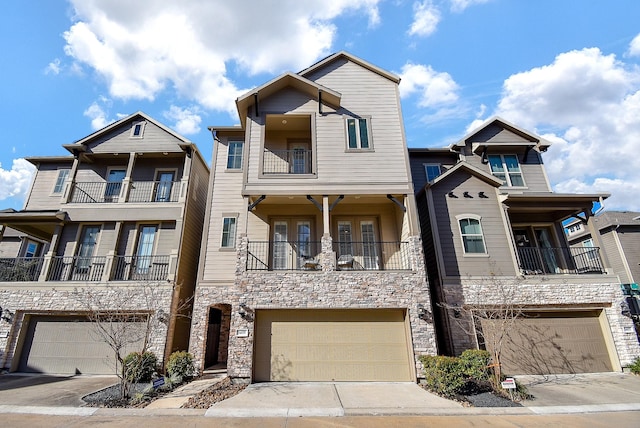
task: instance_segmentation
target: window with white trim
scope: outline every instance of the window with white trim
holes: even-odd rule
[[[236,242],[236,229],[237,217],[223,217],[222,237],[221,242],[221,248],[235,248]]]
[[[242,141],[230,141],[228,145],[227,169],[241,169],[242,167],[243,145],[244,145]]]
[[[489,155],[488,159],[492,174],[498,178],[504,181],[506,186],[513,187],[521,187],[525,186],[524,180],[517,156],[515,155]]]
[[[131,129],[130,138],[142,138],[143,136],[146,123],[145,121],[142,121],[138,122],[134,122]]]
[[[70,172],[70,169],[60,169],[58,170],[58,174],[54,188],[52,193],[55,194],[59,194],[63,192],[65,183]]]
[[[431,182],[432,181],[440,175],[441,175],[441,171],[440,164],[431,164],[425,163],[424,166],[427,182]]]
[[[347,118],[346,121],[347,143],[347,149],[352,150],[363,149],[367,150],[372,148],[369,134],[368,121],[366,118]]]
[[[466,214],[462,215],[456,216],[459,225],[464,251],[465,254],[486,254],[486,249],[481,224],[481,217],[475,215]]]

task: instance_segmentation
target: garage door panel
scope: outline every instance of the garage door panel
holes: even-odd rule
[[[371,380],[404,381],[412,380],[410,357],[403,310],[264,310],[258,312],[256,318],[256,332],[254,376],[257,381],[292,381]]]
[[[502,347],[503,372],[510,374],[544,374],[601,372],[612,371],[612,365],[597,313],[593,312],[578,312],[574,313],[531,314],[527,317],[516,320],[514,325],[508,328],[505,341]],[[487,348],[491,350],[494,336],[501,330],[496,321],[482,320],[482,328],[487,339]]]
[[[95,330],[95,326],[82,317],[46,316],[30,316],[20,358],[18,370],[22,372],[30,372],[60,374],[115,374],[115,359],[113,350],[102,340]],[[122,354],[140,349],[141,343],[131,345]],[[141,333],[144,329],[143,323],[138,323],[137,327]]]

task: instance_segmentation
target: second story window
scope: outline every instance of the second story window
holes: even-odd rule
[[[231,141],[228,146],[227,169],[235,169],[237,170],[242,168],[243,143],[242,141]]]
[[[60,194],[63,192],[65,183],[70,171],[69,169],[58,169],[58,174],[54,188],[52,193],[55,194]]]
[[[479,216],[468,214],[457,216],[465,254],[486,254],[486,249],[481,225]]]
[[[223,220],[222,236],[221,247],[224,248],[234,248],[236,239],[236,217],[224,217]]]
[[[130,134],[130,138],[142,138],[143,136],[145,126],[146,122],[142,121],[143,122],[136,122],[132,124],[131,132]]]
[[[441,175],[441,171],[440,164],[424,164],[425,172],[427,180],[427,182],[431,182],[432,181],[440,175]]]
[[[489,155],[488,158],[492,174],[498,178],[504,181],[506,186],[513,187],[521,187],[525,186],[521,170],[518,159],[516,155]]]
[[[348,149],[371,149],[368,125],[368,120],[364,118],[347,118],[346,123],[347,131]]]

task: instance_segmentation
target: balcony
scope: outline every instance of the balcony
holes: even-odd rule
[[[525,275],[544,275],[567,274],[601,274],[605,272],[598,247],[561,247],[551,248],[529,247],[518,247],[517,250],[520,267]]]
[[[411,270],[409,247],[409,242],[333,242],[333,252],[321,253],[321,242],[257,241],[249,241],[246,266],[247,271],[262,270],[267,271],[290,270],[315,271],[322,270],[321,258],[331,258],[336,270],[361,271]]]
[[[265,149],[263,156],[263,174],[312,174],[312,151],[303,149],[285,150],[273,150]]]
[[[48,281],[74,281],[93,282],[101,280],[104,272],[107,259],[105,256],[94,256],[90,257],[80,256],[52,256],[51,263],[48,274]]]
[[[44,257],[18,257],[16,258],[0,258],[0,282],[16,282],[37,281],[44,262]]]
[[[170,261],[170,256],[166,255],[157,255],[153,256],[115,256],[115,265],[111,279],[115,281],[124,281],[128,280],[135,281],[163,281],[167,279],[169,271]]]
[[[124,182],[77,182],[73,184],[69,201],[71,203],[116,203],[121,201],[121,198]],[[179,199],[179,181],[136,181],[131,183],[126,202],[140,203],[155,202],[177,202]]]

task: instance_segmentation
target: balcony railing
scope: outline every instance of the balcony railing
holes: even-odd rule
[[[410,270],[409,242],[386,242],[372,241],[366,242],[334,241],[333,248],[336,254],[336,267],[340,270]]]
[[[599,274],[605,272],[599,252],[601,250],[597,247],[563,247],[549,248],[527,247],[518,247],[518,257],[520,262],[520,266],[525,275],[556,274],[583,274],[594,273]]]
[[[128,202],[178,202],[179,189],[180,187],[178,181],[136,181],[132,183],[128,198]]]
[[[90,257],[78,256],[53,256],[51,260],[51,265],[49,269],[48,281],[82,281],[89,282],[100,281],[103,275],[106,263],[106,256],[94,256]]]
[[[249,241],[248,246],[247,270],[317,270],[320,268],[318,256],[321,248],[321,243],[317,241],[296,242],[286,241]]]
[[[75,203],[109,203],[118,202],[120,193],[122,186],[122,182],[106,182],[77,182],[73,185],[70,202]]]
[[[140,203],[153,202],[177,202],[179,198],[180,181],[137,181],[131,183],[127,202],[136,202]],[[77,182],[73,184],[71,196],[69,202],[74,203],[112,203],[119,202],[121,189],[125,184],[122,182]]]
[[[114,262],[115,266],[112,275],[112,280],[117,281],[123,281],[127,280],[138,281],[163,281],[167,279],[169,271],[170,260],[170,256],[166,255],[156,255],[152,256],[116,256]]]
[[[295,150],[265,150],[263,156],[263,174],[312,174],[312,150],[293,149]]]
[[[17,257],[15,258],[0,258],[0,282],[14,282],[37,281],[44,262],[44,257]]]

